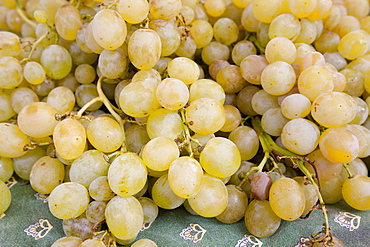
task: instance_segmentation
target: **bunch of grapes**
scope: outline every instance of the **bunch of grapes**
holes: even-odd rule
[[[117,244],[137,246],[158,246],[149,239],[135,240],[143,224],[154,222],[160,208],[171,210],[183,205],[189,213],[205,217],[216,217],[219,221],[230,224],[244,219],[247,231],[260,238],[274,235],[282,220],[289,221],[308,217],[313,210],[322,209],[324,221],[322,230],[311,235],[312,246],[345,246],[330,231],[325,204],[333,204],[342,199],[357,210],[370,210],[370,180],[365,160],[370,154],[370,21],[368,0],[72,0],[0,0],[0,215],[10,206],[11,194],[5,183],[14,173],[21,178],[29,181],[35,191],[49,195],[48,204],[51,213],[63,221],[64,236],[51,246],[113,246]]]

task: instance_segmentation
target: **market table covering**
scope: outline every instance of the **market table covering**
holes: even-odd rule
[[[281,226],[275,234],[267,238],[256,238],[247,231],[243,220],[233,224],[224,224],[213,218],[207,218],[191,215],[182,206],[174,210],[160,210],[157,219],[151,224],[144,225],[136,240],[146,237],[156,242],[157,246],[193,246],[258,247],[262,246],[291,247],[301,247],[300,241],[321,229],[324,220],[321,211],[317,210],[312,213],[309,219],[299,219],[292,222],[282,221]],[[55,218],[49,211],[47,203],[47,196],[38,193],[33,190],[28,181],[12,177],[7,183],[12,195],[12,201],[10,207],[0,218],[0,247],[48,247],[59,238],[65,236],[62,227],[62,220]],[[370,246],[370,211],[360,211],[351,209],[343,200],[333,205],[327,205],[329,221],[333,234],[337,237],[348,247],[361,247]]]

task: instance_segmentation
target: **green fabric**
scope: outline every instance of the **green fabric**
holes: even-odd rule
[[[297,245],[301,237],[307,237],[311,234],[320,230],[323,222],[322,212],[318,210],[314,211],[310,218],[305,220],[301,219],[291,222],[283,221],[278,231],[271,237],[258,239],[249,235],[243,221],[233,224],[223,224],[213,218],[206,218],[191,215],[182,207],[175,210],[161,210],[158,217],[149,228],[139,233],[138,238],[149,238],[156,242],[158,246],[223,246],[227,247],[242,246],[248,247],[255,246],[262,246],[293,247]],[[49,212],[47,203],[35,198],[36,193],[26,180],[21,180],[10,188],[12,195],[12,202],[4,217],[0,219],[0,247],[28,247],[35,246],[39,247],[50,246],[57,239],[64,236],[61,224],[61,220],[57,219]],[[352,209],[342,201],[333,205],[327,205],[330,224],[333,234],[339,238],[348,247],[361,247],[370,246],[370,211],[359,211]],[[179,235],[184,229],[188,228],[192,224],[199,224],[205,231],[202,239],[195,243],[190,240],[186,240]],[[40,239],[36,240],[33,236],[28,236],[24,230],[40,221],[40,219],[48,221],[52,227],[49,231],[43,230]],[[344,212],[352,218],[352,229],[338,223],[340,221],[336,217],[340,215],[340,212]],[[38,227],[35,231],[39,232],[42,228]],[[194,235],[197,232],[192,231],[190,235]],[[347,217],[346,222],[351,219]],[[199,232],[197,236],[202,236]],[[196,229],[200,230],[199,226]]]

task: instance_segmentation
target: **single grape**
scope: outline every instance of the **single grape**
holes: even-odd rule
[[[272,182],[271,178],[267,173],[263,172],[258,172],[254,173],[250,182],[251,193],[253,197],[254,198],[261,201],[263,200],[267,200],[269,195],[269,191],[272,184]]]
[[[80,245],[83,241],[81,238],[73,236],[66,236],[58,239],[50,246],[53,247],[79,247]]]
[[[357,209],[358,210],[369,210],[370,208],[370,195],[369,193],[370,179],[368,176],[360,175],[356,175],[352,178],[350,178],[344,181],[342,188],[342,191],[343,197],[347,204],[353,208]]]
[[[0,181],[0,214],[3,214],[9,207],[11,203],[11,193],[9,189],[5,183],[1,180]]]
[[[248,198],[245,192],[241,189],[234,185],[227,185],[226,187],[228,191],[228,204],[226,208],[220,215],[216,216],[216,219],[224,223],[233,223],[237,222],[243,218],[248,204]]]
[[[72,219],[64,219],[62,222],[63,232],[64,232],[66,236],[72,236],[81,239],[81,243],[85,239],[93,237],[95,231],[99,231],[100,227],[94,228],[96,227],[94,223],[92,223],[87,219],[85,214],[84,214]]]

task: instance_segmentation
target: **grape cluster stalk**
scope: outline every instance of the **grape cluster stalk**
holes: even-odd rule
[[[48,208],[55,217],[61,220],[65,236],[55,241],[51,246],[158,246],[152,239],[140,239],[139,233],[144,224],[151,224],[157,217],[160,209],[172,210],[183,206],[188,213],[202,217],[213,217],[226,224],[244,221],[247,232],[259,238],[273,237],[282,221],[307,220],[314,210],[321,210],[323,215],[322,230],[312,234],[305,244],[316,246],[345,246],[331,231],[326,206],[343,200],[355,210],[370,211],[370,180],[368,171],[370,151],[370,2],[366,0],[55,0],[0,0],[0,214],[6,213],[12,199],[11,191],[5,184],[13,175],[28,181],[36,192],[48,195]]]

